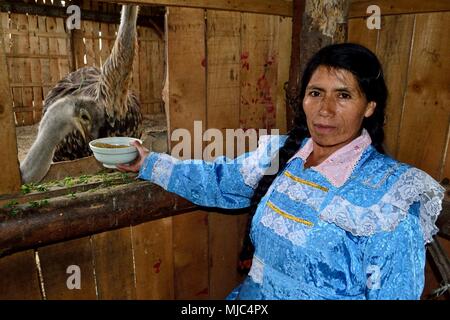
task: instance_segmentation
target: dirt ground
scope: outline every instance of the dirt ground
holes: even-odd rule
[[[145,115],[143,122],[144,132],[141,138],[143,141],[145,146],[150,149],[159,152],[167,152],[167,128],[166,119],[164,114],[159,114],[157,115]],[[18,157],[20,162],[24,160],[28,151],[36,138],[38,131],[39,124],[34,124],[36,125],[16,127],[16,133],[18,149]]]

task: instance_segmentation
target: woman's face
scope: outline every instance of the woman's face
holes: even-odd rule
[[[367,101],[363,93],[360,89],[356,77],[349,71],[342,69],[336,69],[323,66],[319,66],[313,74],[307,86],[303,102],[303,106],[307,119],[307,123],[309,131],[314,142],[322,147],[334,147],[339,148],[350,142],[354,139],[359,136],[363,119],[372,115],[375,109],[376,103]]]

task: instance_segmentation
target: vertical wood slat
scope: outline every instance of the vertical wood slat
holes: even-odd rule
[[[94,300],[97,298],[93,264],[93,254],[90,239],[89,237],[73,240],[43,247],[38,250],[43,280],[45,288],[46,298],[50,300]],[[75,288],[70,289],[66,283],[73,284],[72,277],[76,274],[68,268],[71,266],[79,267],[80,282],[81,286],[79,289]]]
[[[278,53],[278,17],[248,13],[242,13],[241,41],[241,95],[240,118],[240,124],[242,128],[273,128],[276,124],[276,109],[277,87],[276,83],[277,79]]]
[[[185,128],[192,133],[194,132],[194,120],[200,120],[205,126],[206,116],[206,70],[203,62],[206,58],[205,45],[205,34],[204,9],[168,8],[167,17],[167,50],[168,76],[169,80],[168,87],[169,96],[167,105],[170,133],[177,128]],[[173,217],[173,243],[175,299],[203,299],[209,297],[208,266],[208,217],[206,212],[197,212]]]
[[[148,109],[148,103],[147,103],[150,99],[150,90],[149,83],[151,79],[151,67],[149,64],[151,60],[148,50],[149,43],[142,40],[147,38],[147,33],[145,28],[139,28],[139,45],[137,49],[135,61],[139,68],[136,81],[139,85],[139,94],[141,106],[141,111],[146,114],[150,113]]]
[[[449,126],[449,120],[450,107],[447,103],[450,99],[448,83],[450,83],[450,66],[447,62],[450,49],[450,35],[443,26],[450,26],[450,12],[421,14],[416,15],[416,22],[411,59],[409,69],[407,89],[405,99],[405,108],[400,129],[398,158],[415,166],[427,172],[435,178],[439,179],[445,149],[447,142],[446,134]]]
[[[280,129],[280,134],[286,134],[287,130],[287,124],[286,111],[287,106],[285,96],[284,84],[289,80],[290,57],[292,41],[291,42],[292,34],[292,18],[285,18],[279,17],[279,32],[278,53],[279,51],[278,60],[277,92],[276,109],[276,128]]]
[[[70,73],[70,69],[69,62],[71,53],[68,52],[69,42],[69,38],[70,33],[66,33],[66,36],[57,38],[58,50],[58,54],[67,56],[67,58],[58,58],[59,77],[58,81]],[[60,18],[56,18],[56,32],[59,34],[64,34],[65,32],[64,19]]]
[[[404,103],[404,97],[403,93],[405,92],[407,79],[412,37],[414,26],[414,16],[410,15],[402,15],[398,16],[390,16],[382,17],[382,23],[383,27],[380,31],[378,45],[378,56],[383,67],[387,87],[390,94],[388,98],[386,112],[387,120],[385,126],[385,141],[387,152],[394,157],[397,157],[398,147],[398,137],[400,133],[400,126]]]
[[[31,64],[29,58],[24,58],[20,60],[20,68],[18,72],[20,73],[22,81],[26,83],[31,83]],[[21,89],[22,91],[22,101],[21,105],[24,107],[33,107],[33,93],[31,87],[25,87]],[[29,36],[30,35],[27,34],[19,36],[19,54],[27,54],[29,51]],[[20,14],[18,18],[19,24],[18,26],[20,31],[28,32],[29,29],[28,24],[28,18],[25,14]],[[23,125],[29,125],[33,124],[33,112],[23,112]]]
[[[47,84],[52,83],[50,68],[50,58],[41,58],[40,60],[41,72],[41,76],[42,82]],[[39,41],[40,55],[44,56],[49,54],[49,37],[39,36]],[[39,32],[43,33],[47,32],[47,17],[39,16],[38,19],[38,26]],[[42,87],[43,92],[43,96],[44,100],[48,92],[51,88],[47,86]]]
[[[228,12],[207,10],[207,28],[206,32],[207,48],[207,128],[221,129],[224,135],[226,129],[232,129],[239,128],[240,86],[240,36],[241,14],[236,12]],[[237,271],[239,248],[238,222],[238,217],[215,213],[209,213],[209,287],[210,299],[223,299],[237,285],[238,279]],[[227,154],[227,150],[223,150],[223,155]],[[223,141],[224,149],[227,141]]]
[[[21,69],[20,59],[8,59],[9,71],[10,81],[13,83],[18,83],[22,81],[20,72],[16,72]],[[22,88],[12,88],[12,93],[13,103],[14,107],[22,107]],[[18,54],[20,51],[19,46],[20,36],[16,34],[11,34],[11,54]],[[18,30],[19,20],[19,14],[15,14],[11,13],[10,18],[10,26],[12,30]],[[25,120],[23,112],[16,112],[15,115],[16,123],[22,126]]]
[[[134,254],[136,275],[136,299],[174,299],[175,295],[174,290],[174,278],[173,247],[172,217],[162,219],[148,222],[132,227],[133,250]]]
[[[379,30],[375,29],[367,29],[366,18],[355,18],[348,20],[348,41],[359,44],[365,46],[375,53],[377,52],[377,42]]]
[[[134,270],[131,232],[131,228],[124,228],[106,232],[92,236],[92,240],[94,256],[95,273],[97,282],[98,294],[98,299],[103,300],[132,299],[136,299],[135,275]]]
[[[35,300],[42,299],[36,264],[35,259],[34,250],[26,250],[0,259],[0,274],[2,275],[0,278],[0,300]]]
[[[14,124],[13,105],[10,87],[6,56],[4,50],[5,46],[3,37],[0,37],[0,127],[2,128],[0,131],[0,159],[2,159],[2,170],[0,170],[0,194],[12,193],[20,191],[21,180],[17,153],[17,144],[15,126]],[[0,20],[4,27],[3,20],[6,15],[1,15]]]
[[[41,117],[43,102],[43,94],[41,86],[35,86],[32,88],[33,100],[33,123],[37,123]],[[42,83],[41,68],[40,59],[30,59],[31,77],[31,83]],[[29,38],[30,44],[30,54],[34,54],[39,55],[40,53],[39,37],[31,34]],[[28,15],[29,28],[30,32],[38,32],[39,28],[38,23],[38,17],[34,15]]]
[[[191,299],[200,300],[209,298],[209,281],[208,236],[208,214],[203,211],[195,211],[173,217],[173,248],[175,299]]]

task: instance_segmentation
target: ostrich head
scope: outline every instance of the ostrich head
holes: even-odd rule
[[[69,99],[65,98],[60,100],[70,100],[68,101],[63,101],[63,103],[67,103],[70,107],[72,114],[71,118],[73,127],[74,129],[78,130],[83,137],[86,142],[88,142],[94,138],[98,137],[99,130],[103,124],[104,120],[104,113],[98,106],[97,102],[92,99],[84,97],[70,97]]]
[[[26,157],[20,166],[23,183],[34,182],[39,182],[46,174],[49,170],[56,147],[68,134],[74,131],[79,131],[87,144],[90,139],[97,137],[100,128],[104,122],[104,111],[98,105],[96,101],[90,98],[79,96],[69,96],[57,100],[48,108],[41,121],[39,127],[38,135]]]

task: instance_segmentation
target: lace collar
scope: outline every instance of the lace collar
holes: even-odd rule
[[[366,129],[363,129],[362,134],[350,143],[339,149],[332,154],[319,165],[310,167],[311,169],[320,173],[336,187],[342,186],[350,176],[363,153],[371,143],[372,141]],[[305,162],[313,150],[313,143],[310,137],[305,144],[289,161],[297,157],[301,158]]]

